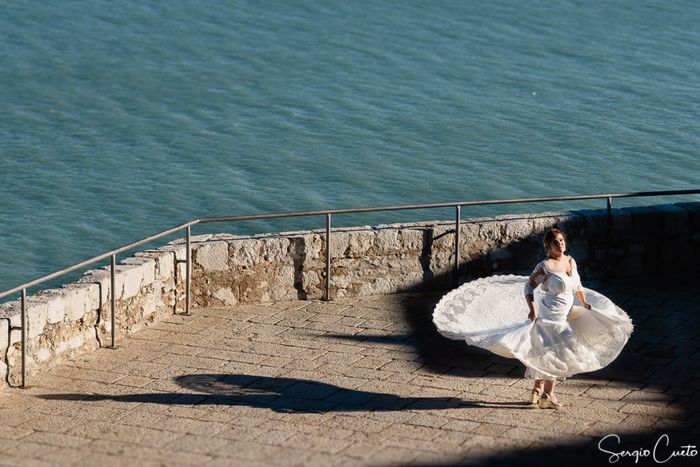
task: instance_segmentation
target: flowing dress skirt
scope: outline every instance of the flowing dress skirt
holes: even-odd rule
[[[542,293],[538,287],[534,295],[537,319],[533,322],[528,319],[529,312],[523,291],[528,276],[503,275],[479,279],[462,285],[446,294],[436,306],[433,315],[434,323],[441,334],[450,339],[463,340],[468,344],[482,348],[504,357],[519,359],[527,368],[525,376],[538,379],[564,379],[575,374],[594,371],[606,366],[618,356],[632,333],[633,325],[628,315],[605,296],[593,290],[584,288],[587,301],[593,306],[591,310],[583,308],[577,297],[569,313],[550,313],[542,304]]]

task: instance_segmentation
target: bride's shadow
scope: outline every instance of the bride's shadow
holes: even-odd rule
[[[93,394],[89,396],[70,394],[46,394],[38,397],[49,400],[78,400],[97,401],[108,400],[129,403],[143,403],[173,405],[186,405],[197,404],[267,408],[277,412],[288,413],[335,413],[365,411],[434,410],[456,409],[462,407],[530,409],[531,405],[525,402],[491,402],[439,397],[412,397],[346,388],[317,381],[294,378],[274,377],[240,374],[192,374],[177,377],[174,381],[182,388],[182,392],[162,392],[119,394]]]

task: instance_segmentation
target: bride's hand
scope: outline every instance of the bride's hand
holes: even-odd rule
[[[534,311],[530,311],[529,315],[528,316],[529,319],[534,322],[536,318],[536,313],[535,315]]]
[[[583,303],[584,308],[588,309],[588,310],[592,309],[592,305],[590,303],[586,302],[587,303]]]

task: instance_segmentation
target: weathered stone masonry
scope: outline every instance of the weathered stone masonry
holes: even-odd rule
[[[542,256],[541,238],[546,229],[555,226],[565,229],[569,236],[569,250],[576,258],[584,279],[609,274],[614,277],[641,274],[666,268],[695,270],[700,254],[700,202],[613,209],[612,221],[609,225],[606,210],[589,210],[477,218],[461,221],[459,281],[500,273],[527,273]],[[207,235],[193,237],[192,306],[197,307],[296,299],[321,299],[325,289],[325,237],[323,231],[302,231],[251,236]],[[436,221],[334,229],[331,238],[332,277],[332,296],[337,297],[392,293],[406,291],[449,288],[452,283],[455,232],[453,222]],[[28,375],[66,359],[110,344],[111,291],[109,269],[105,268],[88,272],[77,282],[29,296],[27,304],[28,322]],[[157,249],[138,253],[118,264],[116,279],[117,313],[117,338],[184,310],[185,246],[181,240]],[[20,308],[17,300],[0,305],[0,384],[18,385],[20,380]]]

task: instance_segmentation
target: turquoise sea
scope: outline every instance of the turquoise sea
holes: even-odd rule
[[[196,217],[478,199],[696,188],[700,186],[700,2],[690,0],[616,1],[391,1],[369,0],[199,1],[69,0],[42,2],[0,0],[0,291]],[[213,230],[240,233],[322,227],[325,219],[320,218],[216,225]],[[333,220],[337,225],[368,224],[452,217],[452,210],[346,216]],[[465,216],[595,206],[604,207],[604,201],[464,209]],[[700,199],[700,197],[629,200],[620,205]]]

